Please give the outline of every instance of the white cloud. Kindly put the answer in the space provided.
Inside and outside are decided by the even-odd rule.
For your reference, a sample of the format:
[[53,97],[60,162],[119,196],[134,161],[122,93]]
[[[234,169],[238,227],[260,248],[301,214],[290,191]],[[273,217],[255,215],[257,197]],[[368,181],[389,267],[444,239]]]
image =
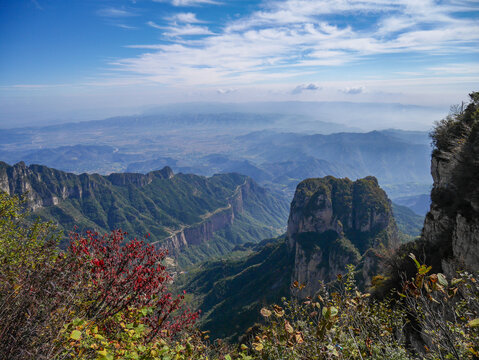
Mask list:
[[451,74],[458,75],[462,74],[464,75],[475,74],[479,74],[479,63],[466,63],[462,64],[456,63],[454,64],[450,64],[435,66],[427,69],[431,71],[436,74]]
[[152,0],[155,2],[170,2],[172,5],[177,6],[185,7],[188,6],[198,6],[204,4],[210,4],[217,5],[222,4],[218,1],[214,0]]
[[164,36],[173,37],[189,36],[200,35],[213,35],[214,33],[210,31],[207,27],[188,24],[180,25],[163,26],[159,25],[152,21],[150,21],[146,24],[153,28],[167,30],[163,34]]
[[112,8],[104,8],[97,11],[97,15],[104,17],[117,18],[122,18],[136,16],[136,14],[130,11],[129,11],[122,9],[114,8],[110,7]]
[[322,88],[317,85],[313,83],[309,83],[311,84],[303,84],[299,85],[292,90],[292,94],[299,94],[303,92],[304,91],[314,91],[319,90]]
[[[163,29],[166,27],[159,25],[152,21],[148,21],[147,24],[148,25],[151,27],[158,29]],[[130,47],[132,47],[131,45]]]
[[125,29],[129,30],[133,30],[137,28],[136,27],[127,25],[126,24],[118,23],[116,24],[114,24],[114,26]]
[[179,13],[167,19],[173,22],[188,23],[203,23],[205,22],[198,19],[197,20],[196,14],[190,12],[186,13]]
[[362,86],[358,86],[360,87],[348,87],[344,89],[341,89],[340,91],[346,94],[351,95],[355,95],[363,93],[365,90],[366,89]]
[[220,4],[216,1],[212,0],[173,0],[172,3],[175,6],[194,6],[202,4]]
[[213,35],[214,33],[210,31],[207,27],[190,25],[191,24],[187,24],[183,26],[173,26],[167,27],[167,31],[164,34],[164,35],[172,37],[190,36],[195,35]]
[[237,91],[238,90],[233,88],[229,88],[223,89],[225,88],[221,88],[217,90],[217,93],[223,95],[233,93]]
[[[178,14],[172,25],[162,27],[150,21],[149,26],[164,30],[164,35],[174,39],[168,43],[130,46],[148,51],[136,57],[121,59],[113,63],[116,69],[148,78],[152,81],[163,83],[193,85],[213,85],[223,87],[279,81],[283,79],[299,77],[303,80],[325,68],[338,67],[347,64],[361,64],[362,60],[387,54],[413,54],[417,57],[430,58],[435,55],[457,55],[465,53],[477,52],[479,40],[479,23],[471,19],[457,19],[454,14],[474,7],[473,1],[444,1],[440,3],[433,0],[266,0],[261,9],[245,17],[226,23],[222,31],[214,34],[208,27],[195,25],[197,19],[194,13]],[[346,24],[333,22],[336,17],[344,18],[359,14],[366,17],[372,15],[375,22],[367,25],[351,22]],[[175,0],[177,5],[193,5],[191,0]],[[195,39],[185,40],[182,36],[197,35]]]

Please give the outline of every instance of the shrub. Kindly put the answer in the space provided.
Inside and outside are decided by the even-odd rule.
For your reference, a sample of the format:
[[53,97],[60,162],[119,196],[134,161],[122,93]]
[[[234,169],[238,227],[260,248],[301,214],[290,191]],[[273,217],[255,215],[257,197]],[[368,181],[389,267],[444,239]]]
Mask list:
[[68,303],[68,294],[64,291],[69,285],[69,268],[64,266],[64,259],[57,249],[56,244],[58,237],[52,224],[36,222],[27,225],[23,211],[23,199],[17,196],[11,197],[0,191],[0,358],[7,359],[25,359],[32,358],[40,354],[49,354],[52,349],[53,341],[57,336],[59,319],[58,310]]
[[[284,300],[282,306],[275,305],[263,308],[261,313],[265,320],[265,324],[259,326],[249,342],[249,355],[254,359],[395,359],[479,359],[479,283],[471,273],[459,272],[456,278],[448,279],[442,274],[429,274],[432,268],[421,264],[412,256],[417,267],[415,277],[403,283],[403,290],[401,296],[380,301],[374,300],[366,293],[359,292],[354,281],[354,268],[350,267],[346,277],[338,276],[338,288],[329,293],[324,286],[314,298]],[[296,283],[292,286],[299,294],[303,285]],[[247,355],[244,351],[238,357]]]
[[149,358],[156,359],[163,350],[180,354],[188,349],[165,346],[175,342],[175,338],[190,336],[179,333],[193,325],[199,314],[181,308],[184,295],[174,296],[167,290],[171,279],[162,263],[167,253],[136,239],[127,240],[124,233],[118,230],[103,236],[88,231],[85,236],[72,233],[70,247],[62,253],[57,247],[58,235],[51,223],[36,222],[29,225],[25,220],[21,199],[0,192],[0,359],[107,358],[135,358],[139,354],[148,354]]
[[472,274],[465,272],[458,272],[456,277],[449,279],[442,273],[429,274],[432,268],[418,262],[413,254],[409,254],[417,266],[417,273],[414,278],[404,283],[402,296],[404,297],[407,310],[414,322],[416,330],[420,333],[424,343],[424,347],[418,349],[425,359],[479,359],[479,283]]
[[[407,321],[406,314],[401,307],[392,306],[392,300],[378,302],[369,300],[369,295],[359,292],[354,280],[354,272],[351,266],[348,273],[345,277],[339,277],[339,288],[335,291],[329,292],[323,287],[318,296],[301,301],[294,299],[289,301],[285,300],[283,306],[276,306],[261,309],[261,313],[266,320],[266,325],[262,326],[259,332],[252,341],[251,346],[256,359],[380,359],[409,359],[405,346],[405,338],[403,334],[403,329]],[[302,286],[295,282],[294,286],[298,291]]]
[[458,146],[464,144],[474,122],[479,119],[479,92],[474,92],[470,94],[469,93],[470,101],[466,108],[457,106],[453,107],[451,113],[444,119],[436,123],[434,128],[430,135],[436,151],[444,151],[448,152]]

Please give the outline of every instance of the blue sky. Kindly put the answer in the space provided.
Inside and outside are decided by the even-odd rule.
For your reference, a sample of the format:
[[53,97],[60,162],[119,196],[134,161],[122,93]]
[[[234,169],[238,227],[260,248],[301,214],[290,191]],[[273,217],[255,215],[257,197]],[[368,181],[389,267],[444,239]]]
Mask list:
[[438,106],[453,104],[466,98],[468,92],[479,89],[479,1],[463,0],[208,0],[0,0],[0,122],[45,120],[51,118],[99,117],[158,104],[189,101],[244,101],[273,100],[389,102]]

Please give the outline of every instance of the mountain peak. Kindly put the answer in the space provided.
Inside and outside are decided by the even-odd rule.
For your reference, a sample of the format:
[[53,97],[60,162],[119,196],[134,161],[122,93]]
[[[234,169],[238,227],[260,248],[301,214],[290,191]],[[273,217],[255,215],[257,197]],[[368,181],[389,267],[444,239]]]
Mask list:
[[289,218],[287,234],[290,251],[294,252],[295,262],[292,280],[306,283],[306,292],[311,295],[317,290],[318,281],[330,282],[334,280],[337,274],[345,271],[346,265],[359,263],[362,256],[371,248],[390,248],[398,245],[398,233],[392,210],[391,203],[386,194],[379,186],[376,178],[371,176],[354,181],[327,176],[323,178],[305,180],[298,185],[292,204]]
[[163,169],[152,172],[154,175],[165,179],[169,179],[173,178],[175,174],[174,173],[170,166],[165,166]]

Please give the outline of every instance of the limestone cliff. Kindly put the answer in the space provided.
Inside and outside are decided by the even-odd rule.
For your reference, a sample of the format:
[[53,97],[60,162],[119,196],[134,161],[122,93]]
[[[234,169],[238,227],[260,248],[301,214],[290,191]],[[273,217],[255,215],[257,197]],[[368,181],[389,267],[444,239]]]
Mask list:
[[[38,165],[27,166],[22,161],[13,166],[0,162],[0,190],[11,194],[22,194],[26,196],[28,206],[33,212],[33,216],[55,221],[66,234],[76,226],[81,230],[90,229],[103,233],[119,228],[133,235],[139,236],[150,234],[149,241],[167,247],[175,256],[188,248],[203,246],[194,256],[194,261],[200,261],[213,255],[221,255],[241,243],[278,235],[284,229],[288,208],[287,201],[280,196],[258,186],[251,178],[238,174],[220,174],[208,178],[189,174],[174,174],[169,167],[146,174],[122,173],[108,175],[86,174],[77,175]],[[193,262],[187,255],[184,262]]]
[[17,194],[26,194],[27,200],[27,206],[33,211],[40,208],[54,205],[58,205],[61,200],[72,199],[76,199],[80,200],[86,197],[94,196],[96,191],[110,185],[122,186],[133,185],[139,187],[145,186],[151,183],[154,178],[165,179],[169,179],[174,176],[171,168],[167,167],[161,170],[152,172],[145,175],[141,174],[132,174],[128,173],[120,174],[112,174],[106,177],[96,174],[84,174],[78,175],[61,171],[44,166],[38,165],[27,166],[23,161],[11,166],[0,161],[0,190],[12,195]]
[[[310,295],[318,289],[318,281],[330,282],[336,278],[337,274],[344,273],[346,265],[359,263],[369,248],[382,249],[398,246],[398,238],[396,225],[392,213],[391,204],[385,193],[379,186],[375,177],[368,177],[353,182],[348,179],[339,179],[329,176],[321,179],[309,179],[302,182],[298,185],[291,207],[288,225],[287,235],[289,247],[294,257],[294,267],[292,279],[306,284],[305,294]],[[371,267],[371,253],[364,263]]]
[[438,124],[431,135],[435,146],[432,156],[431,167],[431,172],[434,182],[431,194],[431,208],[425,219],[422,238],[427,247],[431,248],[429,257],[426,261],[432,261],[440,259],[442,270],[447,272],[451,265],[462,267],[475,271],[479,271],[479,93],[472,93],[471,98],[471,103],[464,109],[453,114]]
[[209,243],[213,238],[216,232],[233,224],[235,220],[235,216],[242,214],[244,209],[244,200],[250,196],[252,191],[264,191],[264,189],[258,186],[249,177],[245,182],[237,187],[232,195],[227,200],[228,204],[226,207],[220,208],[211,213],[204,215],[201,222],[184,226],[179,230],[175,232],[167,238],[160,241],[160,243],[170,250],[172,254],[177,255],[183,250],[191,246],[199,245],[203,243]]

